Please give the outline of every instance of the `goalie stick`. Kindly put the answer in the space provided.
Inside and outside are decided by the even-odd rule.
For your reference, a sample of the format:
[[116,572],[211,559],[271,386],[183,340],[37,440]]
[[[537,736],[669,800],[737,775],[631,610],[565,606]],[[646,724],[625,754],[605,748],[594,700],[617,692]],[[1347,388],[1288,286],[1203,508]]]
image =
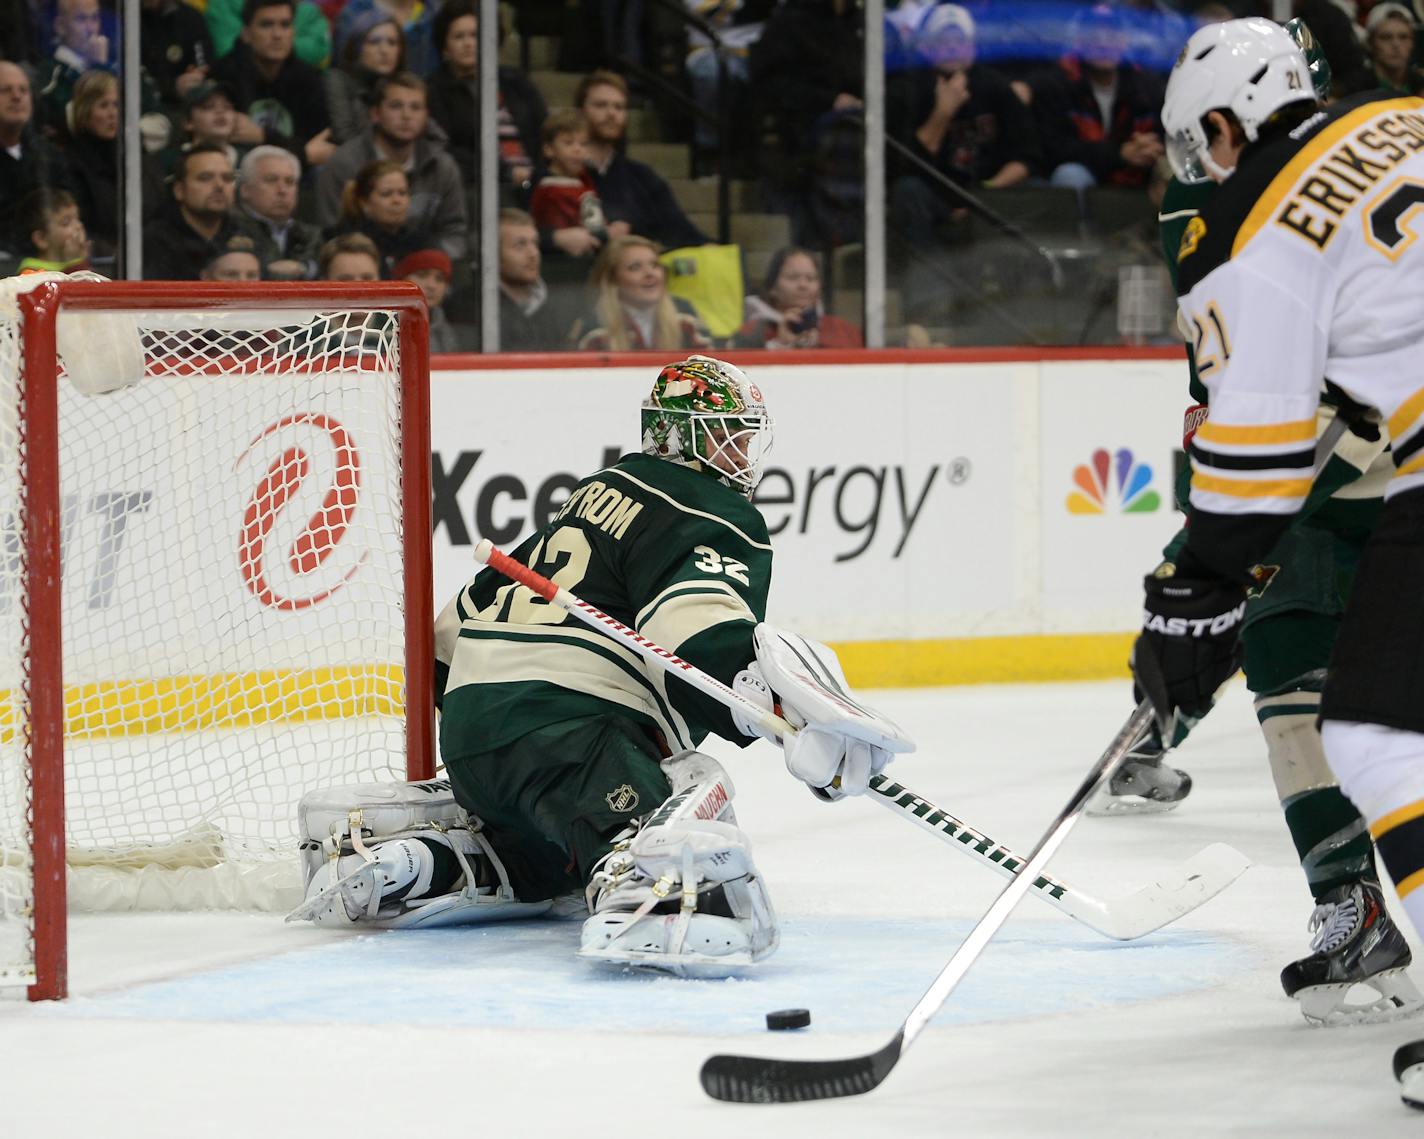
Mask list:
[[815,1060],[778,1059],[719,1054],[706,1060],[699,1075],[703,1088],[713,1098],[729,1102],[754,1103],[804,1102],[862,1094],[877,1088],[964,977],[1071,830],[1097,786],[1111,775],[1149,726],[1154,712],[1146,699],[1139,704],[1030,854],[1021,872],[1015,874],[911,1010],[891,1040],[876,1052],[849,1059]]
[[[1224,843],[1206,847],[1186,862],[1162,874],[1156,881],[1118,900],[1102,901],[1083,893],[1059,879],[1035,873],[1031,885],[1034,896],[1107,937],[1122,941],[1142,937],[1192,910],[1224,889],[1250,864],[1244,855]],[[474,558],[594,627],[617,639],[657,665],[780,736],[794,733],[795,729],[781,717],[741,696],[723,683],[582,600],[495,547],[486,539],[475,546]],[[1006,876],[1016,877],[1027,860],[907,788],[880,775],[869,782],[874,800],[979,862]]]

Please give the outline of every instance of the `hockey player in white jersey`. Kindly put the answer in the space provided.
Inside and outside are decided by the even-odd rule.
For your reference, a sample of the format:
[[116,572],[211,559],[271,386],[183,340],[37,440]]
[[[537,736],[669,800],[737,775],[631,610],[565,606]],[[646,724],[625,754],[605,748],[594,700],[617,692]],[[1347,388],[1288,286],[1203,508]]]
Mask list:
[[[1314,101],[1306,59],[1285,31],[1268,21],[1249,18],[1212,26],[1194,33],[1174,67],[1162,116],[1174,171],[1187,182],[1210,178],[1222,187],[1184,239],[1179,259],[1182,325],[1193,332],[1199,374],[1209,390],[1209,416],[1193,439],[1191,513],[1187,543],[1171,575],[1146,579],[1143,627],[1134,651],[1135,679],[1152,700],[1165,736],[1180,716],[1199,716],[1237,667],[1247,588],[1312,487],[1319,388],[1327,378],[1372,414],[1356,418],[1352,431],[1390,441],[1395,467],[1381,520],[1365,548],[1320,705],[1326,754],[1341,786],[1362,813],[1414,927],[1424,932],[1424,600],[1424,248],[1417,246],[1415,222],[1424,203],[1424,100],[1372,92],[1321,110]],[[1387,966],[1408,964],[1408,947],[1381,919],[1379,900],[1363,893],[1326,950],[1327,983],[1348,984],[1368,969],[1387,997]],[[1424,1046],[1406,1046],[1395,1059],[1407,1103],[1424,1108]]]

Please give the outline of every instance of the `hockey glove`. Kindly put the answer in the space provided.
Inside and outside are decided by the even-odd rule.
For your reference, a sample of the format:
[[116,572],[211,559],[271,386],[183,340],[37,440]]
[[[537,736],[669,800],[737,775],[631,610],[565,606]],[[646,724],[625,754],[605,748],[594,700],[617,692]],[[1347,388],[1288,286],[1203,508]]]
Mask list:
[[1246,610],[1246,594],[1243,585],[1223,581],[1149,575],[1144,582],[1145,594],[1142,630],[1134,646],[1131,664],[1138,690],[1152,702],[1162,740],[1175,739],[1178,723],[1189,727],[1209,711],[1221,686],[1234,675],[1241,663],[1240,633]]

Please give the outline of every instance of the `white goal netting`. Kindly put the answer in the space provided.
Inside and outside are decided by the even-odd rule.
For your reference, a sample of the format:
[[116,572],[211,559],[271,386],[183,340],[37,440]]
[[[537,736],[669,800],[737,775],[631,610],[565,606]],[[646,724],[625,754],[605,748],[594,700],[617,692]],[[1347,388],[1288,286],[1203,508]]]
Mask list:
[[[27,510],[57,510],[62,558],[65,837],[70,905],[86,908],[287,907],[300,897],[296,854],[296,801],[311,786],[406,777],[405,619],[401,355],[397,311],[268,311],[240,307],[214,311],[132,312],[98,319],[127,322],[143,353],[141,382],[86,396],[59,371],[60,493],[56,504],[31,500],[26,463],[38,443],[27,424],[20,321],[0,308],[0,816],[0,982],[23,983],[31,976],[32,818],[30,691],[56,679],[31,672],[26,643],[55,635],[30,608],[25,591]],[[76,356],[85,346],[80,315],[60,348]]]

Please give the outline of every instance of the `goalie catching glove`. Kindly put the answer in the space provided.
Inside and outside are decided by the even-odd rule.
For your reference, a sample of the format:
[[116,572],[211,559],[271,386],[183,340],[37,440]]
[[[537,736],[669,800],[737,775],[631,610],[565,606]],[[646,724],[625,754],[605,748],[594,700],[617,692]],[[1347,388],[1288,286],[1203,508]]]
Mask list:
[[782,745],[788,771],[827,801],[864,793],[871,779],[882,771],[895,754],[914,751],[914,744],[896,724],[866,706],[854,696],[834,652],[827,646],[762,622],[753,633],[757,659],[735,677],[733,687],[737,694],[782,717],[797,731],[779,738],[773,729],[734,711],[733,723],[745,735],[769,739]]
[[1241,663],[1240,634],[1246,611],[1245,587],[1226,581],[1152,575],[1146,576],[1142,631],[1134,645],[1131,664],[1137,688],[1153,705],[1161,738],[1174,741],[1179,724],[1189,728],[1211,709],[1219,689],[1235,674]]

